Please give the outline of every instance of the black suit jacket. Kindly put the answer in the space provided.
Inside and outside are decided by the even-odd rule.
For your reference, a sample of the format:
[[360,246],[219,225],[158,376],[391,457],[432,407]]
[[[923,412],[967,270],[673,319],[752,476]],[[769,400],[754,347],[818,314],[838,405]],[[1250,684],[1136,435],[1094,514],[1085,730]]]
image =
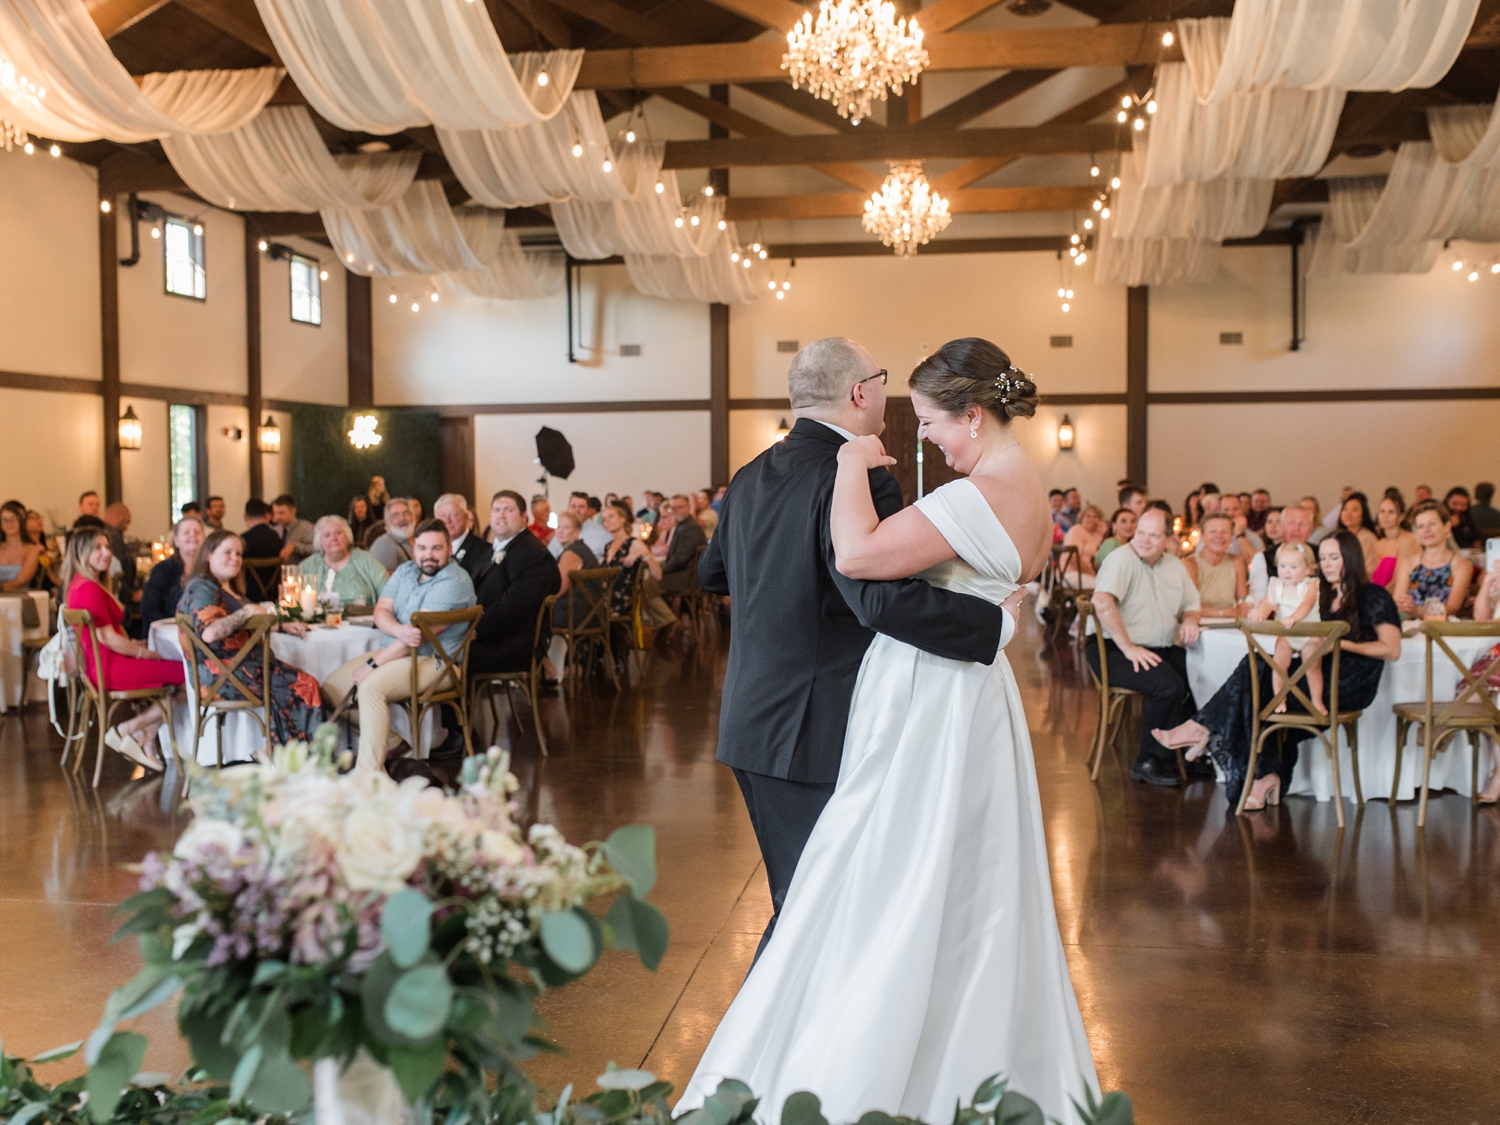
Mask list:
[[[262,523],[251,527],[241,535],[244,558],[273,558],[278,556],[285,543],[270,525]],[[246,594],[254,601],[277,600],[280,580],[280,563],[276,567],[246,568]]]
[[486,569],[491,565],[492,555],[492,545],[479,537],[477,533],[470,531],[459,546],[453,551],[453,557],[469,575],[477,591],[479,586],[479,581]]
[[697,549],[706,545],[707,541],[706,533],[696,520],[690,520],[686,523],[678,525],[673,532],[668,552],[662,564],[663,575],[687,570],[693,563]]
[[529,667],[538,614],[546,598],[557,593],[561,583],[559,567],[547,549],[529,530],[523,530],[507,544],[504,558],[496,564],[491,555],[476,585],[477,599],[484,612],[476,627],[470,654],[471,665],[479,672],[518,671]]
[[[736,473],[722,506],[718,528],[700,563],[699,581],[707,591],[732,595],[733,623],[719,729],[717,760],[737,769],[795,781],[829,783],[837,780],[853,688],[865,652],[877,631],[941,657],[986,664],[994,662],[1002,635],[1004,610],[983,599],[934,587],[918,579],[871,583],[848,578],[837,572],[829,522],[838,448],[845,440],[820,422],[801,418],[787,436]],[[886,469],[869,474],[875,507],[882,520],[902,509],[901,488]]]

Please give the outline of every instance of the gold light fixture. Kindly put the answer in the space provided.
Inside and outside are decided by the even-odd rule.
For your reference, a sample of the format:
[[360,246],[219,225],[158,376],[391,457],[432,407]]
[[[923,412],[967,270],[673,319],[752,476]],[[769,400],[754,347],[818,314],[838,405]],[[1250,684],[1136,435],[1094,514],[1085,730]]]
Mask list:
[[1057,435],[1058,439],[1059,450],[1070,450],[1074,447],[1075,437],[1075,429],[1069,417],[1066,413],[1059,426]]
[[125,412],[118,421],[118,431],[119,445],[122,450],[139,450],[142,446],[142,425],[132,406],[128,406]]
[[787,34],[787,48],[780,66],[789,72],[793,89],[804,86],[818,98],[831,102],[838,113],[856,124],[869,115],[873,99],[886,100],[888,91],[901,96],[904,83],[914,83],[931,60],[923,46],[923,34],[915,17],[897,19],[894,3],[873,0],[821,0],[816,22],[809,12]]
[[380,444],[384,437],[375,431],[379,420],[373,415],[356,415],[353,420],[353,427],[347,434],[351,444],[357,449],[363,450]]
[[781,418],[777,430],[777,441],[781,441],[785,439],[791,431],[786,418]]
[[890,171],[879,190],[866,201],[862,224],[864,229],[880,238],[883,244],[893,247],[897,257],[915,256],[918,246],[925,244],[948,227],[952,218],[947,200],[932,189],[920,161],[890,162]]
[[258,428],[257,441],[259,451],[263,453],[279,454],[281,447],[281,432],[274,419],[271,415],[267,414],[263,424]]

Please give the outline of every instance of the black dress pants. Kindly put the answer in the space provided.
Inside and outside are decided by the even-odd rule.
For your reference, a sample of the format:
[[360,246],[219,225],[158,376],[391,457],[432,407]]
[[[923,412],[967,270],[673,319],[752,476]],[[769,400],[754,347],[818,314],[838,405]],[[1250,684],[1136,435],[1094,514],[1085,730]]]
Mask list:
[[[1190,718],[1196,710],[1188,685],[1185,650],[1177,646],[1148,649],[1163,659],[1155,667],[1137,671],[1115,642],[1107,639],[1105,645],[1110,685],[1138,691],[1143,697],[1140,749],[1136,761],[1137,766],[1153,759],[1175,771],[1176,759],[1173,751],[1162,746],[1151,734],[1154,728],[1170,729]],[[1097,674],[1098,670],[1097,648],[1091,645],[1087,651],[1087,658]]]
[[756,953],[757,959],[770,939],[801,855],[823,809],[834,792],[835,784],[791,781],[738,769],[734,769],[764,861],[773,905],[773,915],[764,932]]

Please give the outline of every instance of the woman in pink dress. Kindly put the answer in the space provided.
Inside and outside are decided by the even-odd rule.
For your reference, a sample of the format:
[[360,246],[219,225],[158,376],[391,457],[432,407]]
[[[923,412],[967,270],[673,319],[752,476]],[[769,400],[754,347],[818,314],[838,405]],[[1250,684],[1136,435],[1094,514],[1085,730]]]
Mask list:
[[[103,689],[113,691],[184,685],[185,671],[180,661],[162,659],[143,642],[130,639],[123,630],[124,610],[104,584],[112,557],[108,536],[98,529],[86,528],[73,532],[68,539],[62,575],[68,609],[89,611],[102,649]],[[161,772],[163,765],[153,750],[162,719],[159,709],[149,705],[128,721],[116,725],[105,733],[106,744],[133,762],[153,772]],[[88,631],[79,630],[80,662],[89,682],[97,686],[95,653]]]

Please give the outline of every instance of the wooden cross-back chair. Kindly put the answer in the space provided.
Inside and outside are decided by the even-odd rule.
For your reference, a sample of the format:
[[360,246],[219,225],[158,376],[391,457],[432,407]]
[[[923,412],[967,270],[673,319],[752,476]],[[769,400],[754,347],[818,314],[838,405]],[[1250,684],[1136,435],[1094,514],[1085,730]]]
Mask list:
[[[1045,633],[1048,643],[1055,643],[1059,637],[1066,636],[1068,628],[1079,611],[1077,603],[1083,591],[1083,576],[1081,556],[1077,546],[1054,547],[1043,573],[1043,586],[1047,594],[1047,606],[1053,615],[1047,623]],[[1068,580],[1070,571],[1074,580],[1071,585]]]
[[[63,609],[64,624],[73,630],[76,636],[87,634],[93,656],[94,678],[91,682],[86,669],[81,667],[77,680],[84,697],[85,717],[83,721],[83,732],[91,720],[97,725],[97,751],[92,786],[97,788],[101,777],[106,732],[110,729],[115,711],[120,705],[144,702],[157,707],[163,716],[168,734],[168,744],[174,759],[179,758],[172,730],[172,699],[176,688],[169,686],[123,690],[110,690],[105,686],[102,647],[91,613],[86,610]],[[80,749],[73,769],[81,768],[84,760],[84,749]],[[80,645],[79,661],[82,665],[86,658]]]
[[690,587],[683,597],[696,631],[704,624],[717,622],[717,608],[720,596],[703,589],[699,583],[698,575],[701,559],[706,549],[706,545],[697,548],[690,570]]
[[[1131,689],[1112,685],[1109,676],[1105,631],[1090,597],[1081,594],[1074,600],[1079,616],[1080,633],[1087,645],[1087,627],[1092,620],[1100,667],[1097,677],[1086,658],[1081,661],[1088,674],[1097,684],[1099,696],[1098,719],[1089,764],[1091,780],[1097,781],[1106,751],[1114,746],[1122,727],[1129,700],[1141,694]],[[1187,775],[1181,748],[1175,748],[1174,753],[1179,776],[1185,781]]]
[[261,602],[275,602],[279,600],[280,575],[284,561],[278,556],[264,558],[242,558],[242,572],[245,578],[246,596],[248,601]]
[[[1364,806],[1359,768],[1358,723],[1363,711],[1339,709],[1339,681],[1342,641],[1350,630],[1346,621],[1337,620],[1286,626],[1274,621],[1256,622],[1240,621],[1237,626],[1246,637],[1249,653],[1251,700],[1251,748],[1243,788],[1236,807],[1236,815],[1243,814],[1255,777],[1255,768],[1265,740],[1274,733],[1301,732],[1315,735],[1331,761],[1336,816],[1339,829],[1345,828],[1337,738],[1338,731],[1343,728],[1349,744],[1357,805]],[[1318,642],[1311,652],[1303,651],[1301,665],[1284,674],[1274,663],[1273,654],[1261,646],[1258,637],[1314,638]],[[1305,690],[1307,673],[1316,662],[1331,654],[1327,676],[1328,713],[1317,712]],[[1261,664],[1284,680],[1279,691],[1262,702]],[[1277,708],[1294,697],[1303,707],[1305,712],[1277,712]]]
[[[605,667],[616,690],[621,689],[612,653],[611,610],[613,591],[623,571],[619,566],[590,568],[581,568],[569,573],[569,592],[551,599],[551,604],[565,605],[565,624],[552,624],[552,632],[561,637],[566,645],[565,670],[569,678],[582,677],[584,666],[579,657],[580,651],[591,649],[594,642],[601,646]],[[540,621],[536,643],[540,645]]]
[[[1500,622],[1466,622],[1424,621],[1419,629],[1425,640],[1425,700],[1396,703],[1393,707],[1397,720],[1395,768],[1390,797],[1393,806],[1401,774],[1403,747],[1413,725],[1422,729],[1423,769],[1417,827],[1424,827],[1429,795],[1430,770],[1433,759],[1453,736],[1467,732],[1472,746],[1471,802],[1477,795],[1481,735],[1486,734],[1500,742],[1500,712],[1487,685],[1488,678],[1500,668],[1500,656],[1495,657],[1476,675],[1468,662],[1457,655],[1447,642],[1449,637],[1476,637],[1500,639]],[[1434,700],[1435,650],[1441,650],[1463,678],[1452,701],[1443,702]]]
[[[276,616],[261,614],[251,616],[244,626],[250,637],[228,662],[215,653],[197,632],[190,614],[178,613],[175,618],[186,668],[187,683],[194,714],[194,734],[192,757],[196,761],[197,749],[209,719],[216,719],[216,762],[223,769],[223,733],[226,716],[236,713],[248,714],[260,724],[269,747],[272,740],[270,709],[271,651],[269,636],[279,622]],[[260,653],[261,688],[258,693],[243,676],[249,659],[258,649]],[[214,678],[212,684],[204,683],[200,659]],[[226,694],[226,688],[239,694]]]
[[[427,711],[444,703],[453,706],[458,715],[464,739],[466,756],[473,754],[468,687],[468,659],[475,626],[484,613],[482,607],[443,611],[418,611],[411,615],[410,624],[421,631],[422,644],[430,645],[439,664],[439,673],[425,689],[420,687],[419,662],[415,651],[410,660],[410,693],[407,703],[411,726],[412,753],[419,757],[422,719]],[[440,636],[449,626],[465,624],[458,657],[450,656],[440,642]]]
[[[520,732],[524,734],[524,722],[514,704],[514,691],[519,690],[527,700],[532,716],[542,757],[547,758],[549,754],[544,726],[539,709],[539,692],[543,654],[541,650],[542,638],[552,616],[557,599],[555,595],[546,598],[538,613],[534,629],[531,661],[527,669],[509,672],[471,674],[471,712],[482,694],[490,703],[492,717],[498,730],[499,714],[495,688],[504,686],[507,700]],[[572,582],[583,571],[576,571],[569,577]]]

